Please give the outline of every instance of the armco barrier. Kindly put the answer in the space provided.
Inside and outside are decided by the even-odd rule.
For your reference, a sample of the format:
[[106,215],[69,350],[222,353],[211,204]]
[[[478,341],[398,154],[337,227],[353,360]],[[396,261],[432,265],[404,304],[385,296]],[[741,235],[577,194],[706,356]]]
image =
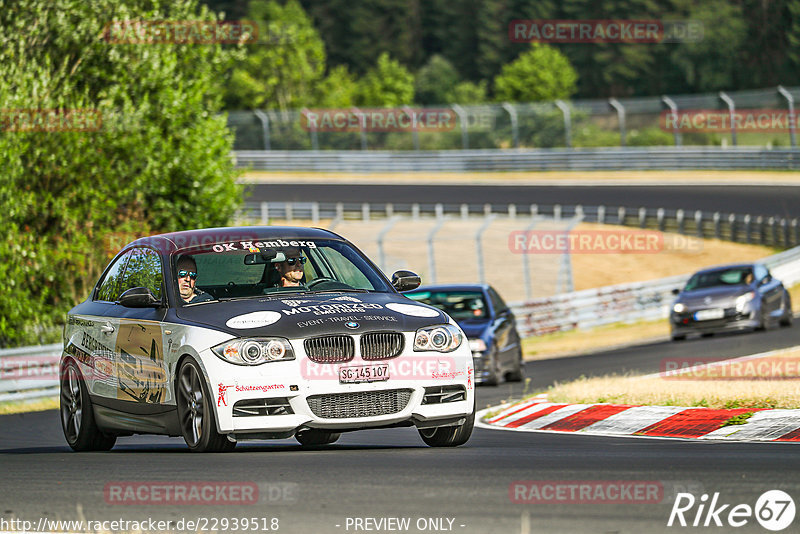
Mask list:
[[[669,315],[669,308],[674,300],[673,289],[682,287],[691,274],[677,276],[640,283],[625,284],[585,290],[557,295],[553,297],[509,304],[516,316],[518,329],[521,336],[525,337],[561,331],[590,328],[606,324],[665,318]],[[800,282],[800,247],[796,247],[767,258],[764,262],[775,277],[783,282],[787,288]]]
[[62,343],[48,345],[24,347],[8,349],[0,349],[0,402],[31,399],[57,395],[59,386],[58,373],[58,365],[63,347]]
[[571,171],[624,170],[727,170],[800,169],[800,150],[784,148],[770,149],[755,147],[637,147],[606,148],[555,149],[511,149],[412,151],[307,151],[243,150],[234,152],[236,167],[272,171],[300,171],[368,173],[377,172],[415,172],[524,171]]

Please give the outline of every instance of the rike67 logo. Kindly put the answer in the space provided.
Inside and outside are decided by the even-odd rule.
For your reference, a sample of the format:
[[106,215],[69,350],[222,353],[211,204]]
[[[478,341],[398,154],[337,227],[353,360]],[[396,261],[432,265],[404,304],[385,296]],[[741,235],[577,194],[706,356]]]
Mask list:
[[720,501],[720,492],[715,492],[710,499],[708,494],[702,494],[698,500],[692,493],[678,493],[670,514],[667,526],[696,527],[722,526],[737,528],[747,525],[754,519],[764,528],[771,531],[780,531],[791,525],[795,517],[795,504],[791,496],[780,490],[769,490],[760,496],[753,507],[745,503],[733,505]]

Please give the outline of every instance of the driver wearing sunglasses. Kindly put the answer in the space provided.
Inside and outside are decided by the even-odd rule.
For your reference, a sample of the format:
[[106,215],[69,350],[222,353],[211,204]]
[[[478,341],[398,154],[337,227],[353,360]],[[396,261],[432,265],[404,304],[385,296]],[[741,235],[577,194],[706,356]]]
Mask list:
[[280,279],[277,285],[279,287],[290,287],[301,286],[304,275],[304,268],[307,258],[302,256],[298,250],[290,254],[288,253],[285,261],[274,264],[276,269],[280,275]]
[[200,290],[195,287],[197,276],[197,267],[195,262],[191,256],[184,256],[179,259],[177,265],[177,279],[180,297],[187,303],[193,303],[204,302],[213,300],[213,297],[207,293]]

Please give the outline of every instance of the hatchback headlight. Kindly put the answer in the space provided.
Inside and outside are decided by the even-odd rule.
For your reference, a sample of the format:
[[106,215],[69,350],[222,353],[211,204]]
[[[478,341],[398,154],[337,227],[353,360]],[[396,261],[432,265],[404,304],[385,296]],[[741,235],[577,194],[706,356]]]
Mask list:
[[227,362],[239,365],[258,365],[270,362],[291,360],[295,359],[291,344],[285,338],[247,338],[228,341],[212,348],[213,352],[219,357]]
[[415,335],[414,344],[414,351],[427,351],[450,352],[458,348],[461,344],[463,340],[463,335],[458,327],[450,324],[436,326],[423,328],[418,330]]
[[682,313],[686,311],[687,309],[686,305],[682,303],[675,303],[673,307],[673,311],[676,313]]
[[742,312],[746,304],[751,301],[755,298],[755,291],[751,291],[739,296],[736,300],[735,304],[737,312]]

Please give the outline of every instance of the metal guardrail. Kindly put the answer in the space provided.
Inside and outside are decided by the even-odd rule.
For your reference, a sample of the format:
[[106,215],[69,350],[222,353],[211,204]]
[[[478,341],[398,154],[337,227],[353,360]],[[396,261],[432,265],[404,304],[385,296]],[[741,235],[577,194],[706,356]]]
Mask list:
[[450,215],[466,219],[477,217],[503,216],[522,221],[535,217],[551,217],[555,220],[579,218],[584,222],[618,225],[749,244],[758,244],[786,249],[800,245],[800,221],[776,216],[761,216],[692,210],[615,206],[483,204],[360,203],[287,202],[245,203],[234,218],[239,222],[254,221],[265,225],[276,219],[290,223],[296,220],[304,220],[316,225],[322,220],[360,220],[365,221],[387,219],[401,215],[408,216],[412,221],[427,217],[443,218]]
[[[517,325],[521,336],[525,337],[561,331],[591,328],[607,324],[667,318],[673,299],[672,290],[683,286],[690,275],[686,274],[642,283],[624,284],[561,294],[553,297],[509,304],[517,318]],[[800,246],[770,257],[764,261],[774,276],[788,287],[800,283]]]
[[59,385],[58,366],[63,346],[61,343],[48,345],[23,347],[7,349],[0,349],[0,402],[34,399],[45,397],[51,397],[58,394]]
[[800,168],[800,149],[744,147],[629,147],[620,148],[469,150],[413,151],[409,152],[379,151],[360,152],[354,151],[235,151],[234,156],[237,167],[258,170],[372,173],[377,172],[421,172],[520,171],[583,171],[616,170],[787,170]]

